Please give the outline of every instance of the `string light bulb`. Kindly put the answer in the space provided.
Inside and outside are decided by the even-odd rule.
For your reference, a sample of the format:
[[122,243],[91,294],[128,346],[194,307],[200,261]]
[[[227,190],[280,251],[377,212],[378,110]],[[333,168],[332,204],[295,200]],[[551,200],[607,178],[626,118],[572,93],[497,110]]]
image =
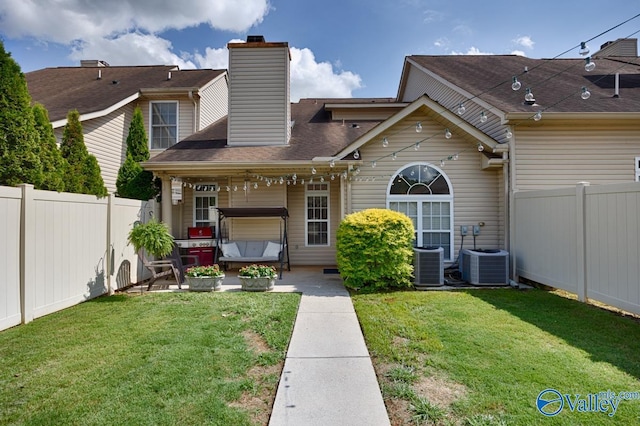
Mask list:
[[423,130],[421,122],[417,122],[416,124],[416,128],[415,129],[417,133],[423,132],[421,131]]
[[581,98],[584,100],[586,100],[590,98],[591,94],[585,86],[583,86],[582,89]]
[[372,161],[371,166],[373,168],[375,168],[377,166],[377,162],[376,161]]
[[511,139],[513,135],[509,128],[505,129],[505,138],[507,139]]
[[382,141],[382,146],[386,148],[387,146],[388,148],[389,142],[388,140],[387,137],[384,137]]
[[396,160],[397,159],[397,155],[396,152],[393,152],[392,155],[392,160]]
[[535,100],[534,96],[530,88],[526,88],[525,101],[530,102],[536,101]]
[[360,154],[358,150],[356,149],[353,153],[353,158],[357,160],[360,158]]
[[311,170],[311,172],[314,176],[317,172],[318,171],[314,168],[316,167],[312,167]]
[[466,111],[466,109],[464,105],[464,103],[459,103],[457,110],[457,114],[459,115],[463,115]]
[[591,57],[587,57],[586,59],[585,57],[585,64],[584,69],[585,67],[585,71],[589,72],[594,70],[596,66],[595,62],[591,61]]
[[482,111],[479,119],[480,123],[484,123],[486,122],[488,118],[485,112],[483,111]]
[[484,151],[484,146],[480,143],[478,143],[477,146],[477,150],[480,152]]
[[590,52],[589,48],[586,44],[586,42],[581,42],[580,45],[579,54],[582,56],[586,56]]
[[449,128],[445,129],[445,137],[446,139],[450,139],[452,136],[452,135],[449,129],[447,129]]
[[414,146],[414,150],[417,151],[420,149],[420,142],[416,142]]
[[543,112],[539,111],[533,116],[535,117],[533,117],[535,121],[540,121],[542,117],[542,113]]
[[445,162],[446,161],[442,160],[440,162],[440,167],[443,168],[445,164]]
[[335,160],[332,159],[329,164],[329,165],[331,168],[335,167]]
[[520,89],[522,85],[518,80],[516,76],[513,76],[512,79],[512,84],[511,86],[512,90],[516,91]]

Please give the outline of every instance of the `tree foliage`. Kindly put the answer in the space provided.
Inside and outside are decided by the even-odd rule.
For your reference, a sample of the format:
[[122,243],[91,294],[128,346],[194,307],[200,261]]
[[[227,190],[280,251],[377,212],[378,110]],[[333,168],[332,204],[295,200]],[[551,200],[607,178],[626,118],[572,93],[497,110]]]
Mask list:
[[68,172],[65,176],[65,186],[67,192],[90,194],[100,197],[104,197],[108,194],[102,178],[100,168],[96,158],[90,154],[85,146],[79,112],[76,110],[71,110],[67,116],[67,124],[64,129],[61,150],[62,155],[66,160],[68,164]]
[[339,225],[336,236],[337,264],[345,286],[356,289],[368,291],[385,289],[393,287],[410,287],[413,270],[412,264],[414,231],[413,224],[410,218],[401,213],[386,209],[368,209],[348,215]]
[[0,185],[14,186],[23,183],[30,183],[39,188],[43,181],[43,172],[39,149],[39,138],[34,126],[34,119],[30,104],[31,100],[25,78],[18,65],[5,50],[4,45],[0,40]]
[[150,156],[148,145],[148,140],[144,126],[142,114],[140,108],[136,108],[132,118],[127,139],[127,147],[126,158],[119,170],[116,182],[117,193],[120,197],[143,200],[148,200],[156,197],[159,193],[159,186],[152,173],[143,169],[139,163],[148,160]]
[[65,191],[65,176],[67,172],[67,162],[63,157],[57,145],[56,139],[49,119],[47,110],[40,104],[33,105],[33,112],[35,123],[35,127],[40,139],[40,157],[43,168],[43,181],[40,189],[62,192]]

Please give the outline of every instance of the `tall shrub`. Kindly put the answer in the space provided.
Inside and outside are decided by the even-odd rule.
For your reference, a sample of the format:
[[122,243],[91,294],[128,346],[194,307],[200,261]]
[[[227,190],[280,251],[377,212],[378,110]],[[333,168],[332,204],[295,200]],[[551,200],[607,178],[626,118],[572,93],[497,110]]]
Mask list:
[[37,187],[41,185],[43,178],[42,166],[39,153],[39,138],[34,126],[33,114],[30,105],[31,99],[27,89],[26,80],[18,65],[5,50],[4,45],[0,40],[0,185],[14,186],[23,183],[30,183]]
[[148,139],[144,127],[143,118],[141,110],[137,107],[134,111],[127,139],[127,145],[126,158],[119,170],[116,182],[117,193],[120,197],[143,200],[148,200],[157,196],[160,190],[159,185],[155,181],[152,173],[143,169],[139,163],[148,160],[150,156],[148,146]]
[[43,181],[41,185],[41,189],[61,192],[65,190],[64,177],[67,172],[67,164],[60,151],[57,145],[56,139],[52,128],[46,108],[40,104],[33,105],[33,112],[35,123],[35,128],[39,134],[40,142],[40,157],[43,168]]
[[101,176],[100,168],[96,158],[89,153],[85,145],[79,112],[76,110],[71,110],[67,116],[67,124],[64,129],[61,147],[61,153],[68,163],[69,171],[65,176],[65,187],[67,192],[90,194],[100,197],[104,197],[108,194]]
[[337,258],[337,264],[345,285],[350,288],[368,291],[381,289],[410,287],[412,283],[413,264],[412,266],[414,230],[411,219],[401,213],[385,209],[369,209],[348,215],[339,225],[336,238]]

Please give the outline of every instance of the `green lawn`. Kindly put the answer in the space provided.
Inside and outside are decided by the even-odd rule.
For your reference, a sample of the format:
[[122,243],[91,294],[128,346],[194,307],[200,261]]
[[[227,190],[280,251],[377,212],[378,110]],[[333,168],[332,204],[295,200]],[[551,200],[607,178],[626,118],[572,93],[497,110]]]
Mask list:
[[[640,394],[620,403],[614,415],[578,411],[589,407],[577,400],[588,394],[610,391],[640,392],[640,321],[540,290],[519,291],[510,289],[487,290],[400,292],[353,295],[353,300],[381,385],[387,406],[394,424],[518,425],[551,424],[627,425],[640,423]],[[553,417],[545,417],[535,408],[539,393],[549,387],[569,396],[559,414]]]
[[148,293],[141,295],[118,295],[94,300],[0,333],[0,425],[242,425],[265,424],[269,416],[299,301],[299,294],[245,293]]

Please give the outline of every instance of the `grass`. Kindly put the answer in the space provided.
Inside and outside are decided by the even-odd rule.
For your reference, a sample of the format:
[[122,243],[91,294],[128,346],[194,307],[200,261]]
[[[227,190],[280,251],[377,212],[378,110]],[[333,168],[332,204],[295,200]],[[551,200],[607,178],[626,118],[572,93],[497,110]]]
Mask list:
[[412,292],[397,292],[373,294],[354,294],[352,298],[377,372],[387,407],[393,424],[486,425],[526,425],[546,423],[557,425],[638,424],[640,417],[640,400],[623,400],[612,418],[606,414],[571,411],[567,406],[555,417],[547,418],[537,411],[536,400],[542,390],[552,388],[572,397],[608,390],[640,392],[640,324],[637,320],[540,290],[518,291],[510,289],[487,290]]
[[139,295],[118,295],[94,300],[0,333],[0,424],[59,425],[173,425],[177,424],[210,425],[240,425],[267,424],[299,301],[298,294],[226,293],[158,293]]

